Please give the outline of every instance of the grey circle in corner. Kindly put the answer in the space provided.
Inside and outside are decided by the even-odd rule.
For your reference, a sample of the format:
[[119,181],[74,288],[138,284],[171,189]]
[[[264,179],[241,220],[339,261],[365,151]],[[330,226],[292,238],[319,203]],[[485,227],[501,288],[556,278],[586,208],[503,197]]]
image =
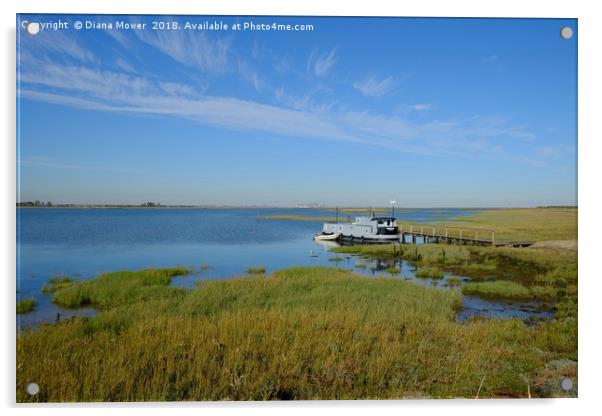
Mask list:
[[566,378],[561,381],[561,388],[565,391],[570,391],[573,387],[573,383],[571,379]]
[[25,27],[27,28],[27,32],[32,35],[37,35],[40,30],[40,24],[36,22],[31,22]]
[[564,39],[571,39],[573,36],[573,32],[572,28],[568,27],[563,27],[560,32],[561,37]]
[[38,384],[36,383],[31,383],[29,384],[28,384],[26,389],[28,394],[33,396],[38,394],[40,389]]

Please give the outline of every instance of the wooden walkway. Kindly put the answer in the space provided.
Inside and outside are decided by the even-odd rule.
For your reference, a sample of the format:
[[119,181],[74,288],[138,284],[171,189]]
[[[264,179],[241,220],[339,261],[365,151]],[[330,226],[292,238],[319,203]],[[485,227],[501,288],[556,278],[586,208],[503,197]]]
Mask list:
[[422,238],[424,243],[435,243],[484,245],[495,246],[526,247],[532,245],[534,241],[495,241],[495,231],[490,229],[463,227],[439,226],[441,227],[428,226],[405,225],[398,223],[402,243],[410,242],[415,244],[418,237]]

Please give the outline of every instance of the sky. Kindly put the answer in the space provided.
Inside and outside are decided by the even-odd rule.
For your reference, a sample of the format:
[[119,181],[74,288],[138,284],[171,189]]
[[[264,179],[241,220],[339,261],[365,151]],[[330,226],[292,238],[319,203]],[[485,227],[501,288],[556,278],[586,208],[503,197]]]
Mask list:
[[[33,200],[88,204],[137,204],[150,201],[166,204],[290,206],[313,203],[334,206],[387,206],[392,199],[400,207],[494,207],[576,205],[577,103],[577,21],[573,19],[477,19],[409,18],[17,15],[17,78],[17,158],[19,202]],[[306,30],[232,30],[250,24],[312,25]],[[228,24],[228,30],[193,29],[206,22]],[[30,22],[41,23],[35,36],[22,28]],[[144,29],[116,28],[117,22],[145,25]],[[563,26],[574,30],[571,40],[559,36]],[[171,29],[153,29],[153,22],[162,22]]]

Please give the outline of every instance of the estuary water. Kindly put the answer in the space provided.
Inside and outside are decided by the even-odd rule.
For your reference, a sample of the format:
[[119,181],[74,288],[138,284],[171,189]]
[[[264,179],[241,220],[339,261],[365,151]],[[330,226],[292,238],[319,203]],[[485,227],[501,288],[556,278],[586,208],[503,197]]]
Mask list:
[[[295,266],[323,266],[348,268],[368,276],[392,276],[385,269],[391,266],[375,260],[367,260],[352,256],[340,256],[328,251],[329,246],[313,242],[312,235],[321,230],[321,222],[278,219],[261,219],[257,217],[275,215],[294,215],[324,217],[333,217],[335,212],[316,209],[271,209],[115,208],[22,208],[17,210],[17,300],[33,297],[38,303],[34,311],[16,316],[20,328],[75,315],[93,315],[96,311],[91,308],[67,310],[52,304],[50,294],[41,294],[41,289],[51,277],[66,276],[76,279],[90,279],[104,272],[159,267],[187,266],[197,270],[193,275],[174,279],[173,284],[192,287],[198,279],[222,279],[244,275],[248,267],[265,267],[267,273],[278,269]],[[457,317],[463,319],[476,315],[499,317],[512,317],[549,316],[538,304],[493,302],[464,295],[464,307]],[[467,214],[468,210],[450,209],[419,209],[415,210],[395,210],[395,216],[401,221],[443,221]],[[419,284],[457,290],[447,285],[447,278],[435,281],[415,278],[413,266],[405,261],[395,265],[400,271],[396,277],[414,281]],[[356,213],[344,213],[353,217]]]

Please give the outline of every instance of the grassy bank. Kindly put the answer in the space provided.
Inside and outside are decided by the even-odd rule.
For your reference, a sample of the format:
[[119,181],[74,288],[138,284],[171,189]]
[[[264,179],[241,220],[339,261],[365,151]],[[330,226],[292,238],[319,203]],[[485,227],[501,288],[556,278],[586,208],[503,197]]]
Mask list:
[[[185,290],[168,287],[170,278],[186,269],[150,270],[105,274],[96,279],[56,290],[55,301],[68,305],[95,304],[103,311],[93,318],[76,318],[17,334],[17,401],[223,400],[324,399],[451,397],[512,397],[562,395],[554,387],[562,376],[576,377],[576,320],[568,318],[527,328],[520,320],[476,320],[460,325],[454,318],[461,296],[458,292],[427,288],[394,278],[366,278],[336,268],[291,268],[266,276],[252,276],[224,281],[203,281],[196,289]],[[42,380],[38,396],[27,396],[25,387],[32,380]]]
[[60,289],[70,286],[74,281],[70,278],[65,276],[63,277],[54,277],[50,279],[46,285],[42,287],[41,292],[44,293],[53,293]]
[[532,295],[529,289],[518,283],[505,280],[497,280],[499,281],[477,282],[466,283],[462,289],[462,293],[478,295],[486,297],[499,297],[509,299],[528,299],[532,297]]
[[26,298],[17,302],[16,307],[16,312],[17,314],[21,314],[33,311],[35,308],[37,303],[36,302],[34,298]]
[[551,240],[577,240],[577,224],[578,208],[526,208],[524,209],[500,209],[479,211],[467,216],[456,218],[453,225],[491,229],[495,230],[495,240],[530,240],[534,241]]
[[463,293],[493,298],[538,300],[552,304],[557,314],[564,317],[568,316],[577,318],[577,252],[572,250],[467,246],[435,244],[405,245],[395,245],[365,245],[347,246],[332,248],[332,252],[358,255],[370,258],[393,259],[403,259],[413,263],[418,267],[416,277],[433,277],[431,271],[437,270],[470,277],[474,281],[463,286]]

